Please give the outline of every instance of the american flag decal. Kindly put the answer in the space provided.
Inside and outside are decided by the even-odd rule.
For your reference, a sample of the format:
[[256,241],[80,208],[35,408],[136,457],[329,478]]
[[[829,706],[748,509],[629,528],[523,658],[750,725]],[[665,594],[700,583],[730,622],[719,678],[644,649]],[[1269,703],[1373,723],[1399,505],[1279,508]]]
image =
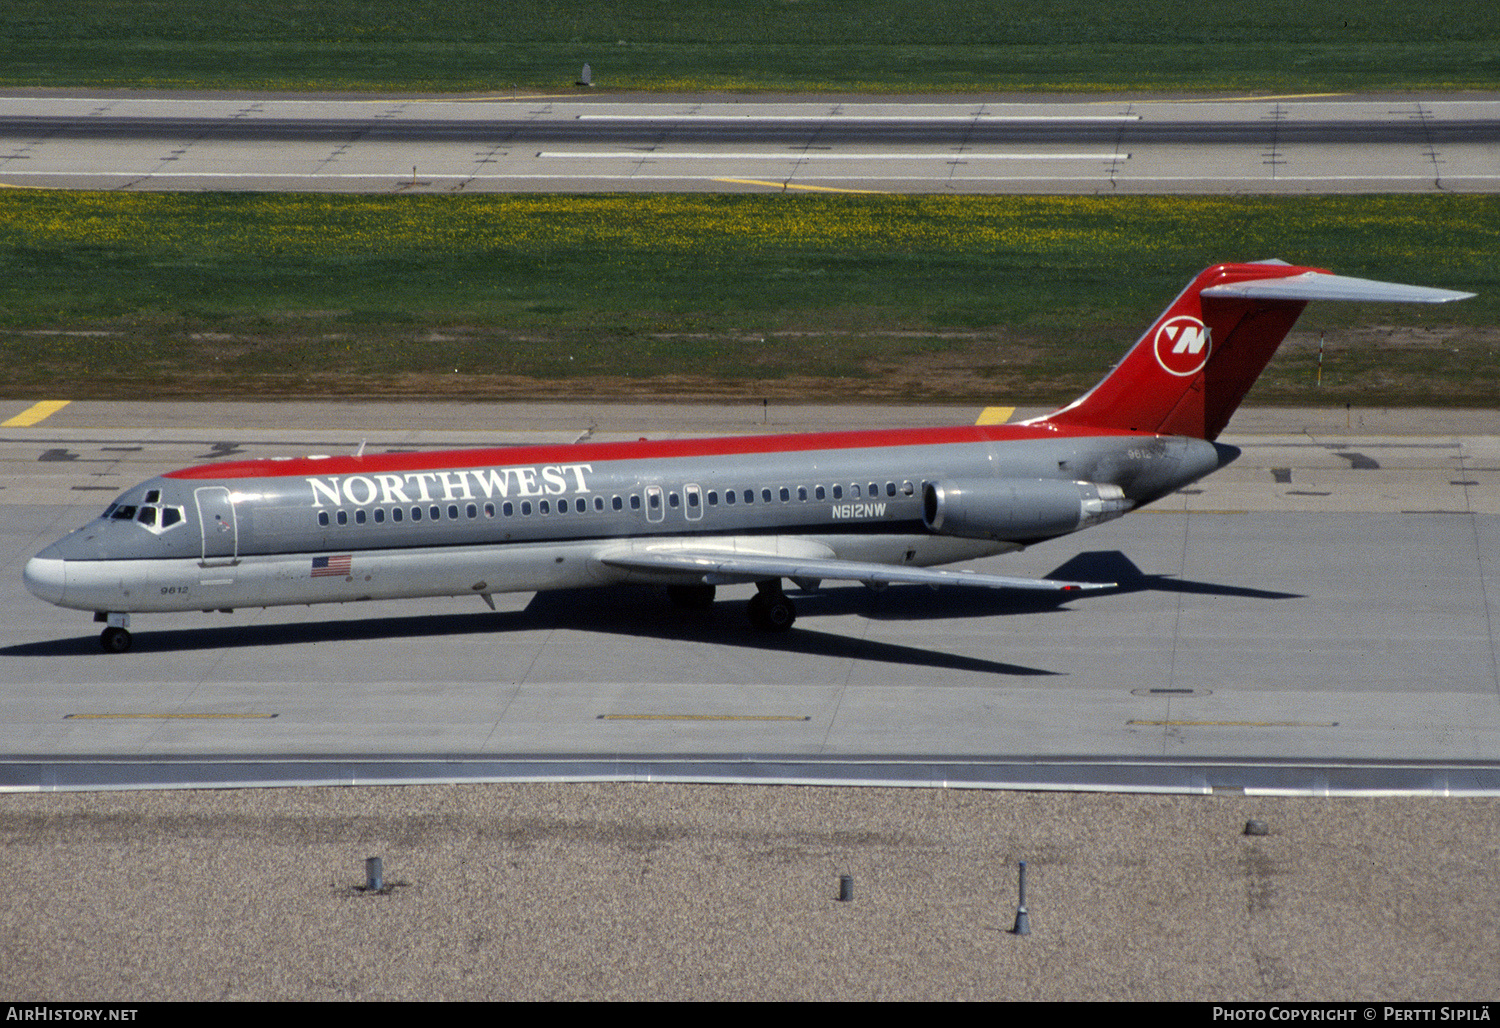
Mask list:
[[340,556],[326,556],[313,558],[311,574],[312,577],[338,576],[348,576],[351,572],[352,555],[342,555]]

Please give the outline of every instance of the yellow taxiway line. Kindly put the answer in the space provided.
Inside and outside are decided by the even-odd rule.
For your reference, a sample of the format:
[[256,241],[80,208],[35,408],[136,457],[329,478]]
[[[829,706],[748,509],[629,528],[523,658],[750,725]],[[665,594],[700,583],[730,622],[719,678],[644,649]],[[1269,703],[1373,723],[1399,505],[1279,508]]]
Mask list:
[[820,191],[876,195],[887,195],[885,191],[869,190],[796,184],[784,182],[730,178],[715,178],[711,181],[729,184],[758,185],[785,190],[792,189],[811,191]]
[[807,716],[781,715],[739,715],[717,714],[642,714],[605,714],[596,716],[598,720],[649,721],[806,721],[812,720]]
[[95,720],[128,719],[243,719],[274,719],[278,715],[271,713],[176,713],[158,712],[156,713],[78,713],[65,715],[64,719]]
[[996,407],[985,407],[974,424],[979,425],[994,425],[1006,423],[1015,412],[1015,407]]
[[66,400],[40,401],[21,413],[5,421],[0,423],[0,427],[28,427],[36,424],[68,405],[72,401]]

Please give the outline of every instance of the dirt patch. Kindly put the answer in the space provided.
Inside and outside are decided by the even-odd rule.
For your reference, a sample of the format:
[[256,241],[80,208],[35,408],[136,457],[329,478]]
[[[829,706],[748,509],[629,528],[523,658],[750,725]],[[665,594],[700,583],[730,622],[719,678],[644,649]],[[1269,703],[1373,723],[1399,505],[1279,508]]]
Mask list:
[[[62,328],[0,334],[14,394],[93,399],[195,399],[333,397],[492,399],[660,399],[1052,404],[1066,402],[1097,383],[1130,342],[1128,330],[1069,340],[1046,339],[1001,329],[927,332],[912,330],[849,333],[808,328],[749,334],[665,333],[552,337],[450,326],[423,325],[361,332],[195,332],[128,329],[103,337]],[[1468,407],[1500,407],[1500,383],[1492,371],[1500,345],[1500,327],[1398,326],[1377,324],[1324,330],[1319,381],[1319,331],[1294,332],[1250,395],[1251,402],[1282,404],[1345,402]]]

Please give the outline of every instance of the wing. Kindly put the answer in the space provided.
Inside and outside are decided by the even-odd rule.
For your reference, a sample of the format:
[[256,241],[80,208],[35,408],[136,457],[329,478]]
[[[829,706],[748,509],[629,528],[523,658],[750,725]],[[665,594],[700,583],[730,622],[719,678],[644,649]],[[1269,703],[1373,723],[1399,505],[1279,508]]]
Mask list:
[[895,584],[949,585],[986,588],[1071,592],[1114,588],[1115,583],[1087,583],[982,574],[970,572],[844,561],[839,559],[675,549],[658,551],[639,551],[600,555],[600,563],[624,570],[648,573],[681,572],[709,585],[741,583],[784,577],[800,581],[813,580],[857,581],[873,587]]

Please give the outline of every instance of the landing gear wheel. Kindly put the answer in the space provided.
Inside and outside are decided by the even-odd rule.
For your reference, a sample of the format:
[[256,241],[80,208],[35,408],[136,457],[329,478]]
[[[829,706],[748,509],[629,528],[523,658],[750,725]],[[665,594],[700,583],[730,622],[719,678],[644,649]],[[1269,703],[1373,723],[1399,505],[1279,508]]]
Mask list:
[[109,627],[102,632],[100,638],[101,646],[106,652],[115,653],[123,653],[130,649],[132,642],[131,632],[123,628],[115,627]]
[[779,592],[759,592],[749,600],[748,611],[750,620],[753,626],[759,630],[771,632],[784,632],[791,628],[796,618],[796,610],[791,600]]
[[688,610],[706,610],[712,607],[716,593],[716,587],[712,585],[673,585],[666,587],[666,593],[673,606]]

